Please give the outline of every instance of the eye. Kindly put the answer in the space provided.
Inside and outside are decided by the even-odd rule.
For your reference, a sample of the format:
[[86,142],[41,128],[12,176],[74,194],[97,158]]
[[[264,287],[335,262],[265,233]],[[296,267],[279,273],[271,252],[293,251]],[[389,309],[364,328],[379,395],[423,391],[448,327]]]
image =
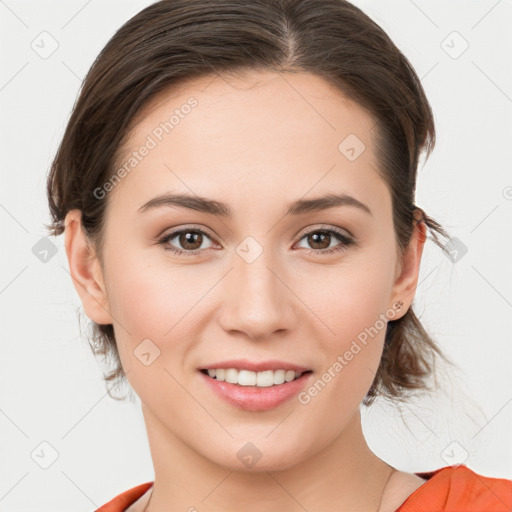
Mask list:
[[[196,254],[201,250],[206,248],[202,247],[205,237],[210,240],[210,236],[202,230],[195,228],[185,228],[167,234],[158,241],[158,243],[164,245],[164,248],[176,254],[191,256]],[[177,248],[171,245],[170,242],[175,239],[177,239],[177,243],[181,245],[184,249]]]
[[[313,247],[307,252],[322,255],[338,252],[345,250],[349,247],[358,244],[355,240],[344,232],[335,228],[317,228],[307,232],[301,237],[300,241],[304,239]],[[205,250],[212,247],[202,247],[205,239],[211,240],[211,237],[203,230],[196,228],[182,228],[182,229],[170,232],[158,240],[159,244],[163,245],[165,249],[179,255],[193,256],[198,254],[201,250]],[[181,245],[182,248],[173,246],[170,242],[176,239],[177,244]],[[341,243],[332,247],[330,245],[333,240],[337,240]]]
[[[354,239],[338,229],[333,228],[317,229],[308,231],[301,239],[301,240],[305,239],[313,247],[309,252],[317,253],[320,255],[333,253],[342,251],[353,245],[357,245]],[[330,242],[336,239],[341,243],[330,248]]]

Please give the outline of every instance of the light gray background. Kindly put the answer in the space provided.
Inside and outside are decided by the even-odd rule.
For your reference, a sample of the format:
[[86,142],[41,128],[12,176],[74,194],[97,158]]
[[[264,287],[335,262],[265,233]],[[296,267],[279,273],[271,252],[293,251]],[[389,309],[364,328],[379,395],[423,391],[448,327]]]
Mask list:
[[[130,487],[154,479],[140,404],[114,402],[106,395],[99,366],[79,332],[77,311],[81,306],[70,277],[62,237],[51,239],[58,251],[44,263],[31,250],[46,234],[41,224],[49,220],[45,190],[46,176],[82,80],[97,54],[120,25],[150,2],[146,0],[0,1],[0,34],[2,50],[0,72],[1,185],[0,214],[2,249],[0,267],[1,348],[0,397],[0,511],[91,511]],[[363,413],[364,430],[371,448],[389,463],[404,471],[426,471],[461,461],[483,475],[512,479],[512,377],[510,369],[512,350],[512,270],[510,254],[512,243],[512,174],[509,155],[512,131],[512,104],[511,39],[512,1],[358,0],[354,2],[382,26],[411,61],[422,80],[436,117],[438,140],[434,153],[419,173],[417,204],[442,224],[469,249],[455,264],[431,242],[427,242],[414,308],[426,327],[462,371],[442,381],[442,391],[404,408],[405,425],[396,411],[382,403]],[[51,40],[44,30],[59,44],[53,55],[41,57],[32,47],[51,49]]]

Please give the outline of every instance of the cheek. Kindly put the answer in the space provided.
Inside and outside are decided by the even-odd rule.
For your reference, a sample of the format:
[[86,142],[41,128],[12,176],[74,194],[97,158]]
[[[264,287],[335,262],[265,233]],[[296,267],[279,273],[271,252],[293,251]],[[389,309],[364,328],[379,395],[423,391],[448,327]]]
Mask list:
[[[357,271],[352,266],[343,272],[337,271],[337,278],[333,276],[325,281],[323,292],[318,292],[316,298],[318,315],[322,320],[322,335],[318,336],[324,363],[311,387],[305,390],[307,395],[303,397],[304,401],[311,401],[311,407],[316,409],[314,416],[326,418],[325,427],[329,434],[325,437],[333,436],[344,428],[366,395],[374,379],[382,353],[387,324],[385,315],[389,290],[389,280],[385,266]],[[323,323],[328,326],[329,330],[324,329]]]
[[[169,298],[173,296],[164,279],[158,279],[158,275],[152,269],[144,258],[142,253],[131,250],[125,245],[122,251],[110,251],[106,270],[108,278],[106,281],[109,307],[112,314],[117,343],[125,372],[134,365],[133,357],[135,349],[146,339],[151,340],[160,350],[161,340],[164,334],[173,324],[173,305]],[[167,294],[163,294],[163,288],[167,288]]]
[[[301,291],[304,301],[320,320],[317,338],[321,344],[323,355],[323,368],[319,376],[320,380],[328,382],[323,389],[321,382],[317,386],[321,391],[322,398],[317,403],[317,407],[325,408],[324,413],[334,421],[339,421],[343,411],[352,410],[361,402],[371,385],[381,358],[388,320],[386,316],[392,284],[393,258],[380,256],[384,254],[391,254],[391,249],[382,248],[372,251],[360,252],[336,267],[322,267],[309,274],[307,283],[302,286]],[[333,403],[338,404],[338,408],[331,408]]]
[[159,258],[144,257],[143,252],[139,252],[137,257],[129,257],[125,254],[110,260],[116,263],[107,267],[108,278],[107,284],[110,310],[112,314],[121,358],[125,369],[139,365],[139,361],[134,361],[134,353],[142,342],[147,343],[151,353],[152,344],[144,340],[149,339],[160,352],[157,366],[165,364],[169,354],[177,355],[185,345],[180,341],[189,338],[194,326],[190,325],[200,312],[203,305],[201,300],[214,285],[216,278],[209,273],[199,271],[197,266],[192,265],[179,267],[167,265]]
[[316,318],[321,328],[327,334],[322,338],[326,340],[333,339],[332,347],[338,350],[342,348],[366,329],[376,325],[382,329],[381,315],[385,314],[389,304],[389,299],[392,288],[392,277],[393,262],[392,258],[383,258],[361,253],[345,260],[338,265],[329,267],[321,265],[309,269],[306,280],[302,280],[294,290],[312,312],[312,318]]

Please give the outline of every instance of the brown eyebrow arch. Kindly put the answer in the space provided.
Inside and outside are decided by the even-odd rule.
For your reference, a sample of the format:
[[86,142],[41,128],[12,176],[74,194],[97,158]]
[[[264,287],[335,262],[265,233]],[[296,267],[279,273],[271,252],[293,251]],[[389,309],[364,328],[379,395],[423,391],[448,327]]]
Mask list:
[[[168,193],[164,193],[151,199],[139,208],[139,212],[144,212],[148,210],[164,206],[170,207],[175,206],[194,210],[214,215],[228,218],[232,218],[232,212],[229,206],[224,203],[194,195]],[[330,194],[324,196],[306,200],[302,199],[293,202],[289,207],[286,215],[299,215],[341,206],[350,206],[358,208],[370,215],[373,215],[369,207],[352,196],[345,194]]]

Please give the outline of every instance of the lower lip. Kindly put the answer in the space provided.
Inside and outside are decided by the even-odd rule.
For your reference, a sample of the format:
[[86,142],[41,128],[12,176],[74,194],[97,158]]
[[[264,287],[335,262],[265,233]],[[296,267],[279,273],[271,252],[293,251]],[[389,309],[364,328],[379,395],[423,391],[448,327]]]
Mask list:
[[293,381],[267,387],[245,386],[230,383],[223,381],[219,381],[199,371],[200,375],[204,379],[206,383],[217,395],[236,407],[251,411],[263,411],[272,409],[280,405],[299,393],[313,373],[305,373]]

